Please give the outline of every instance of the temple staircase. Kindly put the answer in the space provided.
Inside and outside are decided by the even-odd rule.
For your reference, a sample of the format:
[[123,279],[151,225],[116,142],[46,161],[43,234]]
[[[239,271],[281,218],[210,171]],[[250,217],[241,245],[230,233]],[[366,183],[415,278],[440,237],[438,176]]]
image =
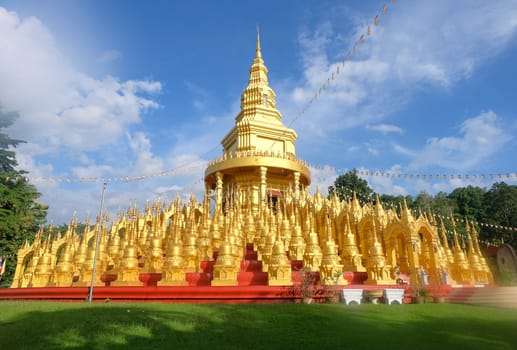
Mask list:
[[257,259],[257,253],[254,249],[253,243],[248,243],[246,246],[246,250],[244,258],[241,262],[241,270],[238,274],[238,286],[264,285],[268,285],[268,276],[267,272],[262,272],[262,262]]
[[449,294],[446,299],[446,302],[490,306],[517,309],[517,287],[465,287],[461,288],[454,288]]

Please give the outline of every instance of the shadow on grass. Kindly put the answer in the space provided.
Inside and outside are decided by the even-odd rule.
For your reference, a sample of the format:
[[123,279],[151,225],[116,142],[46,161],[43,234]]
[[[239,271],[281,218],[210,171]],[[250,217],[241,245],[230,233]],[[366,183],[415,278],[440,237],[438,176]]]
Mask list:
[[353,307],[341,305],[313,305],[291,304],[261,305],[193,305],[163,304],[101,304],[95,305],[40,303],[0,303],[0,308],[7,307],[8,315],[0,313],[0,349],[158,349],[165,348],[188,349],[324,349],[338,347],[342,349],[441,349],[515,349],[517,342],[517,316],[513,311],[453,305],[358,305]]

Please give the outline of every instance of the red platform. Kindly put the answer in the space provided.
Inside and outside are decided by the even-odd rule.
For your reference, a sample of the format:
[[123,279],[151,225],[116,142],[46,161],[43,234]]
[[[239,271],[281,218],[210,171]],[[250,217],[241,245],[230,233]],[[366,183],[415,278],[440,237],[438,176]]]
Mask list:
[[[93,298],[96,301],[146,301],[150,302],[155,301],[175,303],[266,303],[299,302],[303,299],[296,291],[296,286],[241,285],[237,286],[209,286],[197,285],[195,286],[148,286],[116,287],[106,286],[94,287]],[[89,292],[89,287],[45,287],[43,288],[12,288],[0,289],[0,300],[42,300],[65,301],[85,301]],[[381,290],[387,288],[401,288],[398,286],[346,285],[338,288],[358,288],[366,290]],[[324,290],[319,290],[314,298],[314,302],[325,302]],[[411,291],[407,290],[405,302],[410,302]]]
[[[301,298],[295,296],[293,287],[276,287],[260,285],[249,285],[245,286],[186,286],[170,287],[166,286],[106,287],[95,287],[93,293],[94,301],[104,301],[108,299],[114,301],[158,301],[182,303],[255,303],[295,302]],[[38,300],[81,301],[86,300],[89,291],[88,287],[47,287],[43,288],[13,288],[0,290],[0,299],[7,300]]]
[[[297,260],[291,260],[293,286],[268,286],[268,272],[262,272],[262,262],[257,259],[257,253],[253,251],[253,244],[248,244],[237,278],[238,286],[211,286],[211,281],[213,277],[213,268],[215,261],[200,261],[200,272],[186,273],[185,278],[189,285],[183,286],[157,286],[157,282],[162,278],[161,274],[141,273],[138,279],[142,282],[142,286],[109,286],[116,279],[116,275],[104,274],[101,279],[106,285],[93,288],[93,298],[97,301],[104,301],[108,299],[114,301],[159,301],[177,303],[263,303],[300,302],[302,298],[299,286],[302,279],[299,271],[304,262]],[[44,287],[42,288],[22,288],[0,289],[0,300],[40,300],[85,301],[89,291],[88,287]],[[405,286],[395,285],[387,286],[363,285],[366,278],[366,273],[356,272],[346,272],[342,275],[350,284],[343,286],[335,286],[324,288],[319,286],[313,299],[316,303],[325,301],[325,295],[329,288],[353,288],[367,290],[375,290],[389,288],[406,288],[406,302],[410,301],[411,291]],[[315,283],[319,282],[319,273],[315,273]],[[430,289],[431,295],[436,294]],[[447,290],[440,293],[447,294]]]

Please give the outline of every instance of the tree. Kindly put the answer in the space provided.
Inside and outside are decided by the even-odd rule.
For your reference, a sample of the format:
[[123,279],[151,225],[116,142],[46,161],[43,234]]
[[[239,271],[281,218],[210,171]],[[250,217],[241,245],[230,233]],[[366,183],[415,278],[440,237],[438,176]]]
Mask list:
[[429,212],[433,210],[434,204],[434,200],[433,196],[429,195],[427,192],[423,191],[418,194],[415,199],[411,206],[411,208],[416,210],[421,213]]
[[34,186],[26,182],[23,176],[26,172],[22,170],[16,170],[17,162],[13,148],[23,141],[10,138],[3,130],[14,122],[17,114],[11,113],[3,113],[0,108],[0,256],[7,257],[7,267],[1,281],[9,283],[12,279],[15,268],[16,254],[21,244],[26,240],[32,240],[40,225],[44,223],[46,219],[46,211],[48,207],[37,202],[40,195]]
[[344,200],[352,197],[353,193],[355,192],[360,200],[364,202],[370,199],[370,198],[374,192],[369,186],[367,181],[358,177],[357,175],[357,171],[354,169],[342,175],[338,176],[334,182],[334,185],[328,187],[329,196],[332,196],[335,192],[341,200]]
[[469,186],[462,188],[457,188],[450,193],[448,197],[454,201],[456,205],[456,213],[463,217],[480,222],[486,222],[486,210],[484,201],[484,197],[486,190],[483,188],[471,186]]
[[[490,190],[484,195],[484,201],[487,209],[486,211],[487,223],[493,225],[509,227],[517,227],[517,186],[509,185],[503,182],[498,183],[494,183]],[[503,241],[510,244],[515,248],[517,248],[517,233],[511,230],[498,228],[499,227],[483,227],[482,233],[482,237],[497,241]]]
[[434,214],[441,216],[441,217],[449,215],[449,214],[455,207],[454,201],[453,200],[449,198],[448,194],[442,191],[440,191],[434,196],[433,201],[433,210]]
[[401,208],[404,201],[405,201],[408,206],[408,208],[413,208],[413,205],[414,201],[412,196],[410,195],[398,195],[396,196],[387,194],[383,194],[378,197],[385,208],[393,208],[397,209],[397,210]]

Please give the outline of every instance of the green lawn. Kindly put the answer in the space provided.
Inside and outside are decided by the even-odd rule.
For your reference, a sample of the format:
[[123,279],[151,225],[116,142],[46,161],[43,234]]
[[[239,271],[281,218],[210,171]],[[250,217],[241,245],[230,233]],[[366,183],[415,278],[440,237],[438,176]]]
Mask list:
[[97,304],[40,302],[0,302],[0,349],[241,349],[415,349],[419,350],[428,349],[517,349],[517,314],[514,310],[450,304],[397,305],[365,305],[321,304],[227,305],[217,304],[203,305],[148,303],[119,303]]

